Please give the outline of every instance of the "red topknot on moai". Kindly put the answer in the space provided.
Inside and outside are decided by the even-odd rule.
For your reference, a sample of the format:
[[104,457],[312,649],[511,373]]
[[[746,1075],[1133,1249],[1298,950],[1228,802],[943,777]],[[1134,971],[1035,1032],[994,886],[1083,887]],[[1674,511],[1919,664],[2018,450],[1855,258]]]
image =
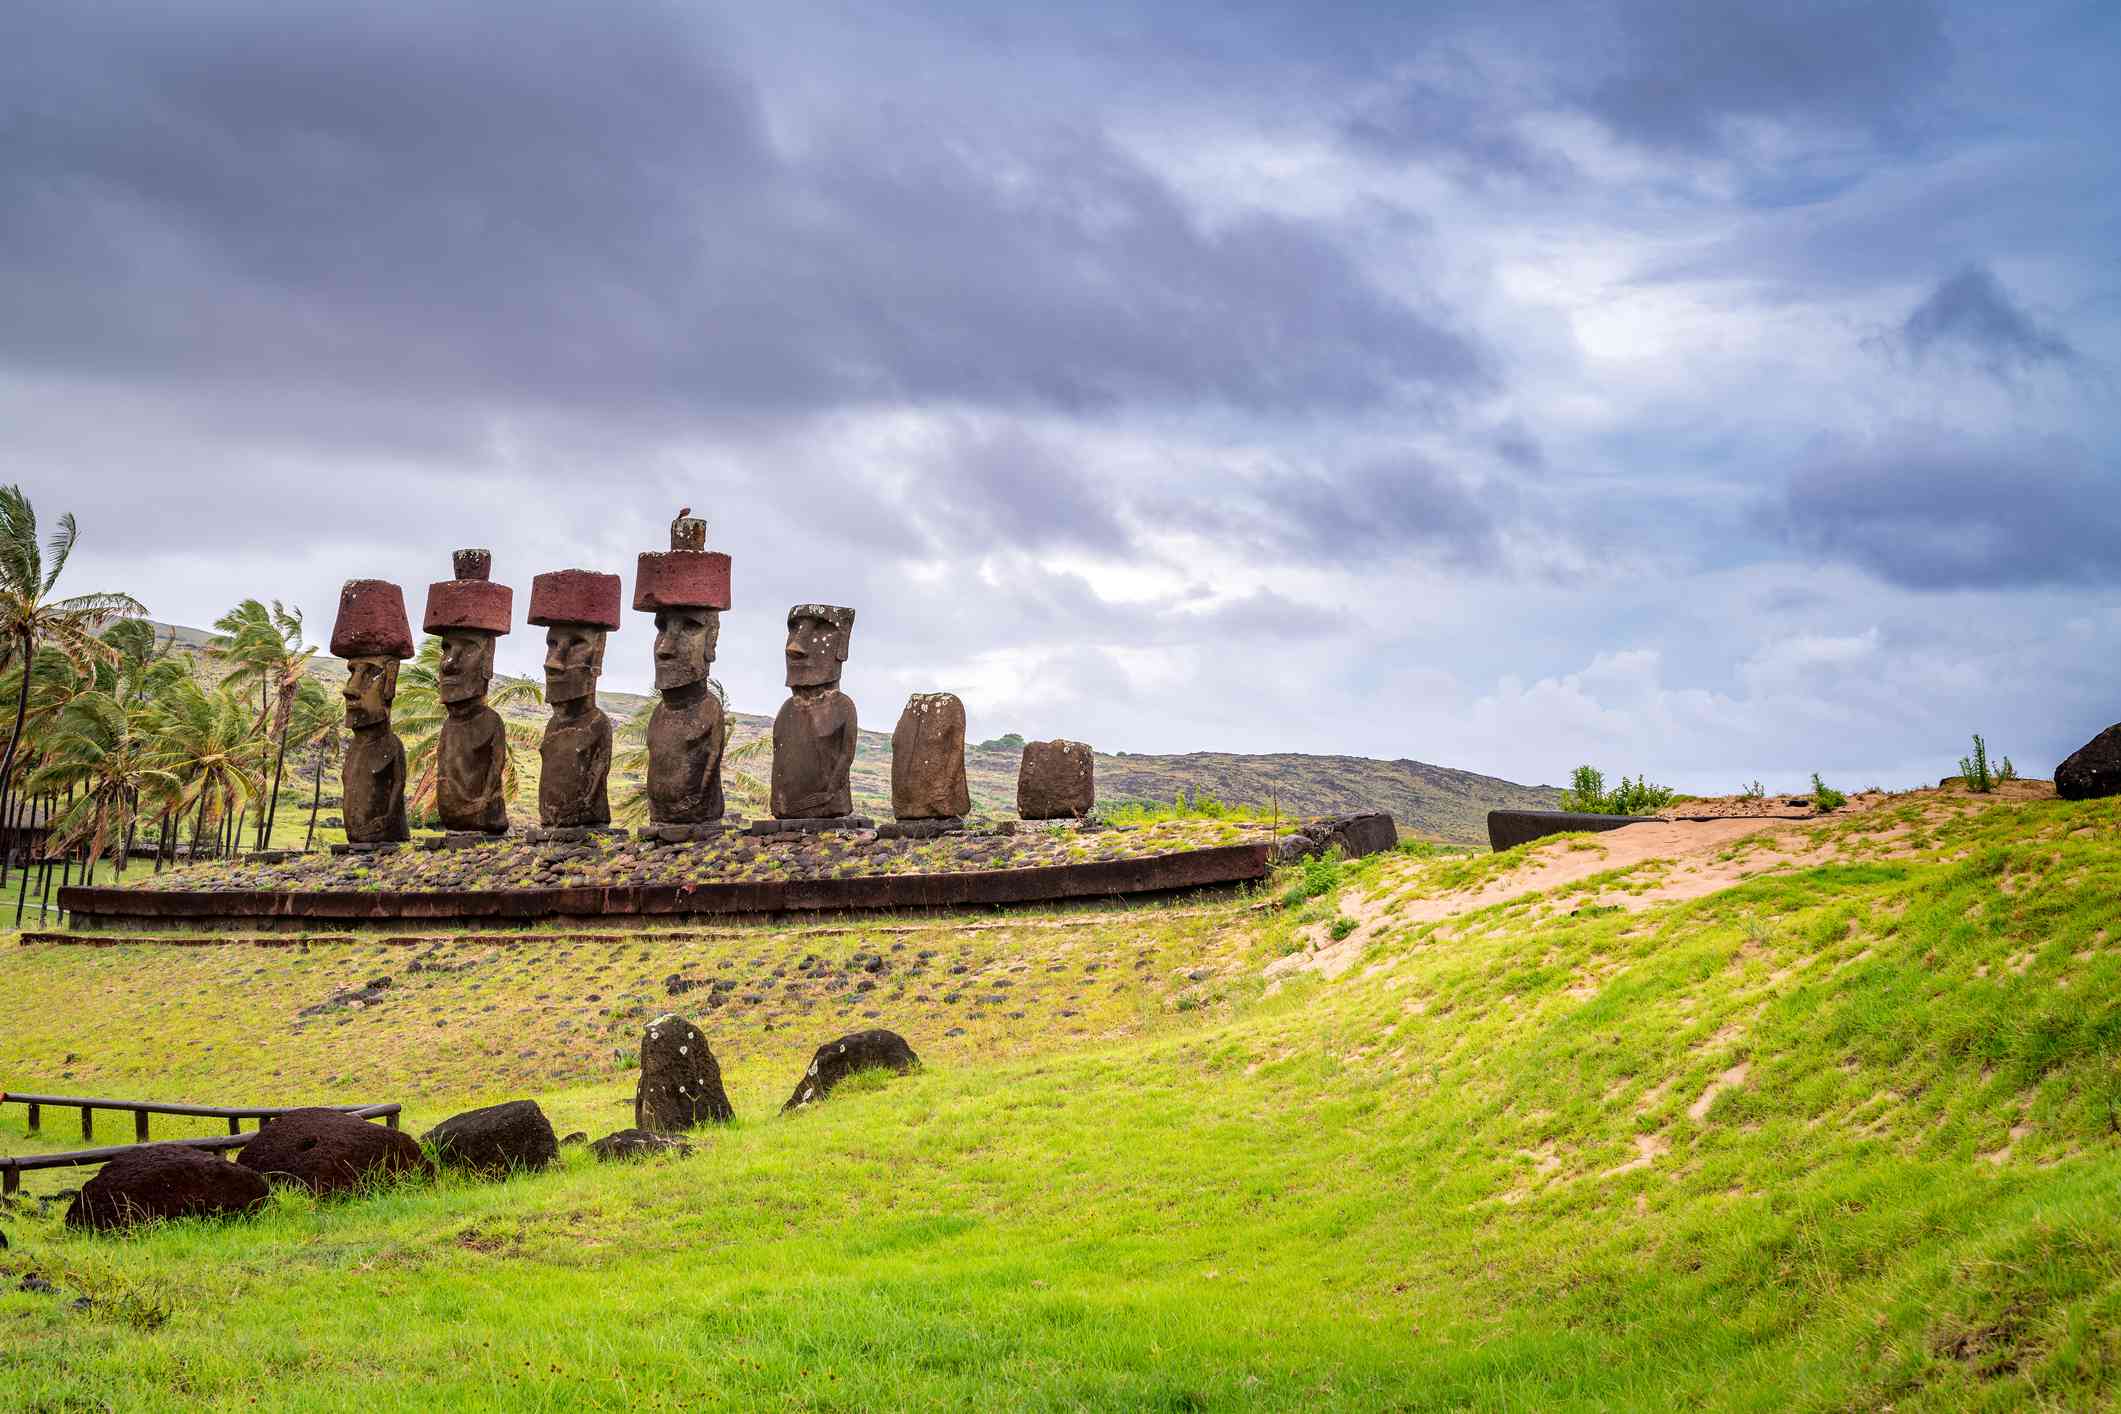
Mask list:
[[425,631],[442,637],[444,645],[438,676],[438,695],[447,713],[437,746],[437,808],[443,825],[448,831],[498,835],[507,832],[508,822],[503,776],[507,753],[505,731],[498,715],[485,703],[493,669],[495,640],[512,627],[512,589],[490,581],[491,552],[468,548],[453,554],[455,578],[429,586],[424,619]]
[[607,784],[612,752],[612,728],[608,717],[596,704],[596,688],[601,672],[608,632],[620,626],[621,582],[618,576],[580,569],[539,573],[533,583],[528,621],[547,629],[545,671],[547,700],[554,710],[541,741],[540,820],[543,832],[596,830],[610,825]]
[[350,738],[342,766],[343,815],[348,844],[364,847],[410,840],[405,805],[406,761],[403,743],[392,730],[391,716],[401,661],[413,656],[414,648],[401,587],[383,580],[357,579],[344,583],[330,642],[331,653],[347,662],[349,678],[342,692]]
[[708,685],[718,643],[720,613],[730,608],[730,556],[705,550],[706,524],[686,507],[670,525],[670,550],[643,552],[638,556],[633,608],[655,616],[655,684],[660,696],[648,727],[650,825],[641,836],[676,842],[723,829],[725,809],[720,773],[728,733],[722,703]]

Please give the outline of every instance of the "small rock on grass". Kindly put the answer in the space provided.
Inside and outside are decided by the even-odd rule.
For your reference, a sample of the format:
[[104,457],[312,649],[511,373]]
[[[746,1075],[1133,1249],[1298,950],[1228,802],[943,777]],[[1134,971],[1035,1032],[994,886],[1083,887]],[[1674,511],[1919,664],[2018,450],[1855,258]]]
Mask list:
[[597,1159],[604,1161],[617,1161],[650,1157],[658,1154],[689,1155],[692,1151],[692,1144],[676,1136],[654,1133],[634,1127],[614,1132],[593,1142],[589,1147]]
[[422,1136],[422,1143],[433,1150],[440,1164],[489,1176],[501,1176],[513,1169],[540,1170],[551,1164],[558,1156],[558,1143],[548,1119],[534,1101],[525,1099],[476,1109],[450,1117]]
[[886,1069],[903,1075],[921,1063],[905,1039],[894,1032],[879,1028],[850,1034],[819,1047],[791,1097],[783,1106],[783,1114],[823,1098],[838,1084],[860,1070]]

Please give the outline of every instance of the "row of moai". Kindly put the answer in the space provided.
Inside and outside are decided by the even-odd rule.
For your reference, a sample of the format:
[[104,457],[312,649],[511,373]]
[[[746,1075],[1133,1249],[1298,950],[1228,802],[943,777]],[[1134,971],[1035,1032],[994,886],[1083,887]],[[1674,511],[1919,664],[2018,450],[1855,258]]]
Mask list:
[[[850,608],[815,603],[795,605],[787,614],[786,683],[791,692],[774,721],[770,819],[746,823],[727,816],[721,778],[729,726],[710,681],[722,614],[730,608],[730,557],[705,548],[706,522],[682,511],[671,527],[670,549],[639,555],[632,608],[654,616],[655,705],[647,727],[649,824],[640,837],[674,844],[741,828],[767,833],[873,828],[874,822],[854,814],[850,779],[857,743],[857,708],[840,686],[856,615]],[[512,627],[513,590],[491,579],[491,552],[463,549],[454,555],[454,578],[429,585],[423,630],[443,640],[436,687],[445,715],[435,753],[436,809],[447,843],[470,843],[508,833],[506,728],[488,701],[496,641]],[[613,755],[613,725],[595,701],[607,634],[620,626],[620,577],[571,568],[534,576],[528,620],[546,629],[545,683],[551,713],[540,744],[539,821],[531,840],[576,840],[612,831],[607,782]],[[406,753],[391,724],[400,665],[416,653],[402,590],[389,581],[362,579],[344,585],[330,650],[349,665],[344,695],[350,738],[343,765],[343,811],[349,847],[367,850],[409,842]],[[960,699],[947,692],[912,696],[893,734],[892,796],[896,835],[937,835],[962,829],[971,804],[965,769],[966,716]],[[1027,745],[1019,780],[1019,815],[1041,821],[1085,816],[1094,802],[1093,755],[1080,743],[1055,741]]]

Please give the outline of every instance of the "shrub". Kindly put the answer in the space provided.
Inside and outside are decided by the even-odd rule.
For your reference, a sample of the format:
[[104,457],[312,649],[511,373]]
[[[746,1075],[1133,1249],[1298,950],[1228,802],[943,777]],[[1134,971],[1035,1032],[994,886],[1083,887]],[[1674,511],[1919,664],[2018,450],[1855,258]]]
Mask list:
[[1342,857],[1337,849],[1327,855],[1309,857],[1302,864],[1300,877],[1283,896],[1283,906],[1293,908],[1311,899],[1323,896],[1337,889],[1342,881]]
[[1354,931],[1358,925],[1355,919],[1343,915],[1335,919],[1329,930],[1330,936],[1336,942],[1344,939]]
[[1606,791],[1602,772],[1589,765],[1582,765],[1573,772],[1571,788],[1563,793],[1559,806],[1561,810],[1587,813],[1633,815],[1652,814],[1670,804],[1675,794],[1671,789],[1649,783],[1646,774],[1636,780],[1624,775],[1611,793]]
[[1764,789],[1761,781],[1755,780],[1743,788],[1740,794],[1743,799],[1758,801],[1764,799]]
[[1960,773],[1970,791],[1978,793],[1987,793],[1993,790],[1998,777],[1992,774],[1984,739],[1979,733],[1972,736],[1973,749],[1972,756],[1960,758]]
[[1826,785],[1818,772],[1814,772],[1812,777],[1814,806],[1820,812],[1830,812],[1838,809],[1845,804],[1847,798],[1844,793]]

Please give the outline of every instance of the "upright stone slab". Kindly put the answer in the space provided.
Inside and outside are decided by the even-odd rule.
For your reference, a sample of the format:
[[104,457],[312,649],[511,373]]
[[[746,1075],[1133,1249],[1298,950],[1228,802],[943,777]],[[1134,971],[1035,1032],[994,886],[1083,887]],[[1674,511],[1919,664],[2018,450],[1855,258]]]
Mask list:
[[398,585],[382,580],[358,579],[344,583],[330,644],[333,655],[347,661],[348,681],[342,692],[349,741],[342,765],[342,806],[345,831],[350,844],[377,844],[407,841],[410,837],[405,805],[406,759],[404,745],[392,727],[392,711],[401,663],[415,652],[402,591]]
[[635,1106],[635,1124],[638,1129],[659,1133],[679,1132],[704,1124],[730,1122],[735,1116],[723,1087],[719,1066],[702,1032],[689,1021],[672,1013],[654,1019],[643,1034]]
[[855,617],[854,609],[820,604],[794,605],[788,616],[789,634],[785,650],[790,697],[775,718],[771,792],[773,813],[778,820],[841,819],[852,815],[851,770],[857,739],[856,704],[838,689]]
[[1094,754],[1086,744],[1066,740],[1027,742],[1021,759],[1018,788],[1018,814],[1025,820],[1081,818],[1089,815],[1095,803]]
[[648,792],[651,826],[713,826],[726,814],[721,768],[728,739],[724,709],[709,680],[718,645],[720,614],[730,606],[730,557],[705,550],[706,523],[685,509],[671,524],[670,550],[639,555],[633,608],[655,616],[655,685],[660,698],[648,723]]
[[970,812],[971,802],[965,769],[966,715],[961,699],[947,692],[912,695],[892,735],[892,793],[894,817],[900,821],[959,819]]
[[542,573],[534,577],[528,621],[547,630],[545,670],[546,700],[553,710],[540,743],[539,813],[541,826],[548,830],[592,828],[609,825],[608,776],[612,757],[613,725],[595,701],[608,632],[618,627],[621,585],[618,576],[579,569]]
[[446,712],[436,747],[437,812],[446,831],[504,835],[509,826],[504,780],[508,751],[505,726],[487,702],[497,637],[508,632],[512,622],[512,589],[490,581],[491,553],[481,549],[466,549],[454,553],[454,579],[429,585],[423,629],[444,639],[438,675],[438,696]]

